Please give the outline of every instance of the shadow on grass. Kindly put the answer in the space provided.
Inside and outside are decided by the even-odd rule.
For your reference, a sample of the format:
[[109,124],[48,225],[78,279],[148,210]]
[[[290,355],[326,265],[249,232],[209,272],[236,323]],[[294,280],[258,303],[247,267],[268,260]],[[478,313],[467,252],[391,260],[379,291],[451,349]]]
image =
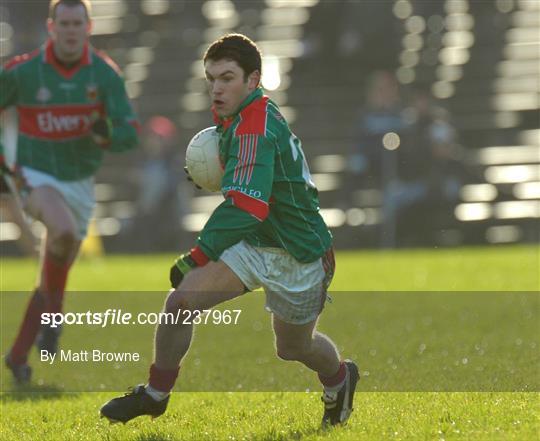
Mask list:
[[[269,430],[267,433],[257,435],[249,434],[249,441],[278,441],[301,440],[306,437],[317,435],[322,436],[336,434],[335,429],[324,429],[320,427],[315,427],[302,430],[291,428],[288,430],[278,431],[274,429]],[[137,437],[135,441],[170,441],[170,434],[162,434],[158,433],[142,434]]]
[[157,433],[153,434],[149,434],[141,435],[136,438],[136,441],[170,441],[171,437],[167,435],[161,435]]
[[0,400],[3,402],[12,402],[50,400],[62,399],[62,400],[75,398],[79,396],[79,392],[68,392],[53,385],[43,385],[29,384],[27,385],[18,385],[13,387],[13,389],[6,391],[1,391],[0,396]]
[[328,428],[326,429],[319,426],[315,426],[313,427],[301,430],[292,427],[287,430],[283,430],[277,431],[274,429],[269,430],[267,433],[255,435],[248,439],[255,441],[278,441],[301,440],[307,437],[316,436],[314,435],[322,436],[329,435],[327,436],[335,435],[336,431],[342,428]]

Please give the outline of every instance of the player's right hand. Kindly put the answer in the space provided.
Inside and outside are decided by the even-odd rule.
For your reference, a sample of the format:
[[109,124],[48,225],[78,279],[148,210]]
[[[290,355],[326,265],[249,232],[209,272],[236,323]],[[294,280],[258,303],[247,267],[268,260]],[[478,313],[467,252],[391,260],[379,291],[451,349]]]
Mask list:
[[190,174],[188,170],[187,166],[184,166],[184,172],[185,172],[187,176],[187,180],[191,182],[197,189],[201,190],[202,188],[193,181],[193,179]]
[[175,261],[173,265],[170,270],[169,277],[170,282],[172,288],[178,288],[183,279],[188,272],[197,267],[197,263],[193,259],[190,253],[186,253],[179,256]]
[[92,125],[90,130],[92,138],[96,144],[101,146],[105,146],[110,143],[113,129],[111,119],[102,117],[95,120]]

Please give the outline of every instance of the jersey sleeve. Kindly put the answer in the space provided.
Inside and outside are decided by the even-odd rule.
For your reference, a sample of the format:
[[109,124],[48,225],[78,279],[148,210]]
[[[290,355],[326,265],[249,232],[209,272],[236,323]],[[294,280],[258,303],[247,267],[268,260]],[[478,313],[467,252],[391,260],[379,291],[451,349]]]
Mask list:
[[273,142],[262,135],[247,134],[236,137],[225,166],[225,171],[222,183],[222,191],[226,200],[216,208],[201,232],[197,242],[198,247],[212,260],[218,260],[223,251],[241,240],[256,229],[267,217],[269,213],[269,202],[272,190],[275,155],[275,147]]
[[14,71],[4,67],[0,67],[0,112],[4,110],[5,108],[15,104],[17,100],[18,91],[17,90],[17,83]]
[[103,100],[107,117],[111,120],[113,128],[110,144],[106,148],[113,152],[122,152],[136,147],[138,143],[138,122],[127,95],[123,78],[115,72],[113,72],[108,82],[104,92]]

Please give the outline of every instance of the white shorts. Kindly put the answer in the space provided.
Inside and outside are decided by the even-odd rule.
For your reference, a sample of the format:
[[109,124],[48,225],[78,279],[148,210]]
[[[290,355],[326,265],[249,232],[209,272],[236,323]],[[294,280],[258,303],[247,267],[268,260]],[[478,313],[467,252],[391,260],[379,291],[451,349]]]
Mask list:
[[286,251],[280,248],[253,247],[245,241],[241,241],[224,251],[220,258],[240,279],[250,291],[263,286],[266,296],[266,309],[270,311],[285,322],[298,325],[308,323],[316,319],[322,310],[327,296],[326,292],[333,276],[334,268],[333,250],[329,249],[325,255],[312,263],[300,263]]
[[76,181],[62,181],[49,174],[27,167],[22,167],[21,170],[24,177],[29,186],[33,188],[44,186],[48,186],[57,190],[63,197],[75,218],[77,226],[78,237],[81,241],[86,236],[89,222],[95,205],[94,188],[94,178],[91,177]]

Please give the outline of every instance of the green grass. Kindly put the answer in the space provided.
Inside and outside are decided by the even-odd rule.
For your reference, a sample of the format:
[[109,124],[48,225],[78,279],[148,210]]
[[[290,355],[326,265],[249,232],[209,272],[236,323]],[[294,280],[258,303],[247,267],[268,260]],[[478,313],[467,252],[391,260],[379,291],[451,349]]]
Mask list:
[[[1,439],[12,440],[54,439],[63,440],[287,440],[468,439],[479,440],[525,440],[538,438],[540,402],[538,392],[494,392],[490,390],[538,390],[539,378],[538,296],[527,293],[510,294],[505,291],[535,291],[540,288],[538,247],[495,247],[466,249],[369,252],[342,252],[337,255],[338,268],[333,286],[334,303],[327,305],[320,327],[334,338],[345,356],[355,357],[365,375],[355,400],[355,413],[346,427],[324,432],[319,430],[321,406],[318,392],[276,392],[318,390],[314,375],[297,364],[289,364],[275,359],[267,315],[263,309],[263,295],[256,292],[223,307],[242,309],[239,326],[199,326],[179,384],[180,390],[238,390],[239,392],[184,392],[174,394],[166,415],[154,421],[147,418],[136,420],[125,426],[112,426],[97,418],[99,406],[118,393],[90,392],[103,384],[104,390],[120,390],[146,379],[147,362],[151,359],[152,326],[132,326],[90,331],[87,326],[66,327],[62,347],[83,348],[91,345],[105,349],[140,350],[143,362],[116,369],[106,366],[58,364],[49,368],[32,355],[36,383],[31,388],[16,389],[2,366]],[[79,261],[71,274],[66,311],[100,311],[110,307],[149,312],[159,310],[167,289],[167,269],[172,257],[147,255]],[[28,294],[11,292],[30,290],[37,265],[30,260],[2,259],[0,269],[2,296],[1,349],[4,353],[14,336]],[[490,392],[423,392],[435,389]],[[398,293],[373,293],[377,291],[402,291]],[[264,390],[269,392],[240,392],[247,390]],[[484,291],[466,294],[457,291]],[[84,290],[105,292],[79,293]],[[431,294],[427,291],[451,291]]]

